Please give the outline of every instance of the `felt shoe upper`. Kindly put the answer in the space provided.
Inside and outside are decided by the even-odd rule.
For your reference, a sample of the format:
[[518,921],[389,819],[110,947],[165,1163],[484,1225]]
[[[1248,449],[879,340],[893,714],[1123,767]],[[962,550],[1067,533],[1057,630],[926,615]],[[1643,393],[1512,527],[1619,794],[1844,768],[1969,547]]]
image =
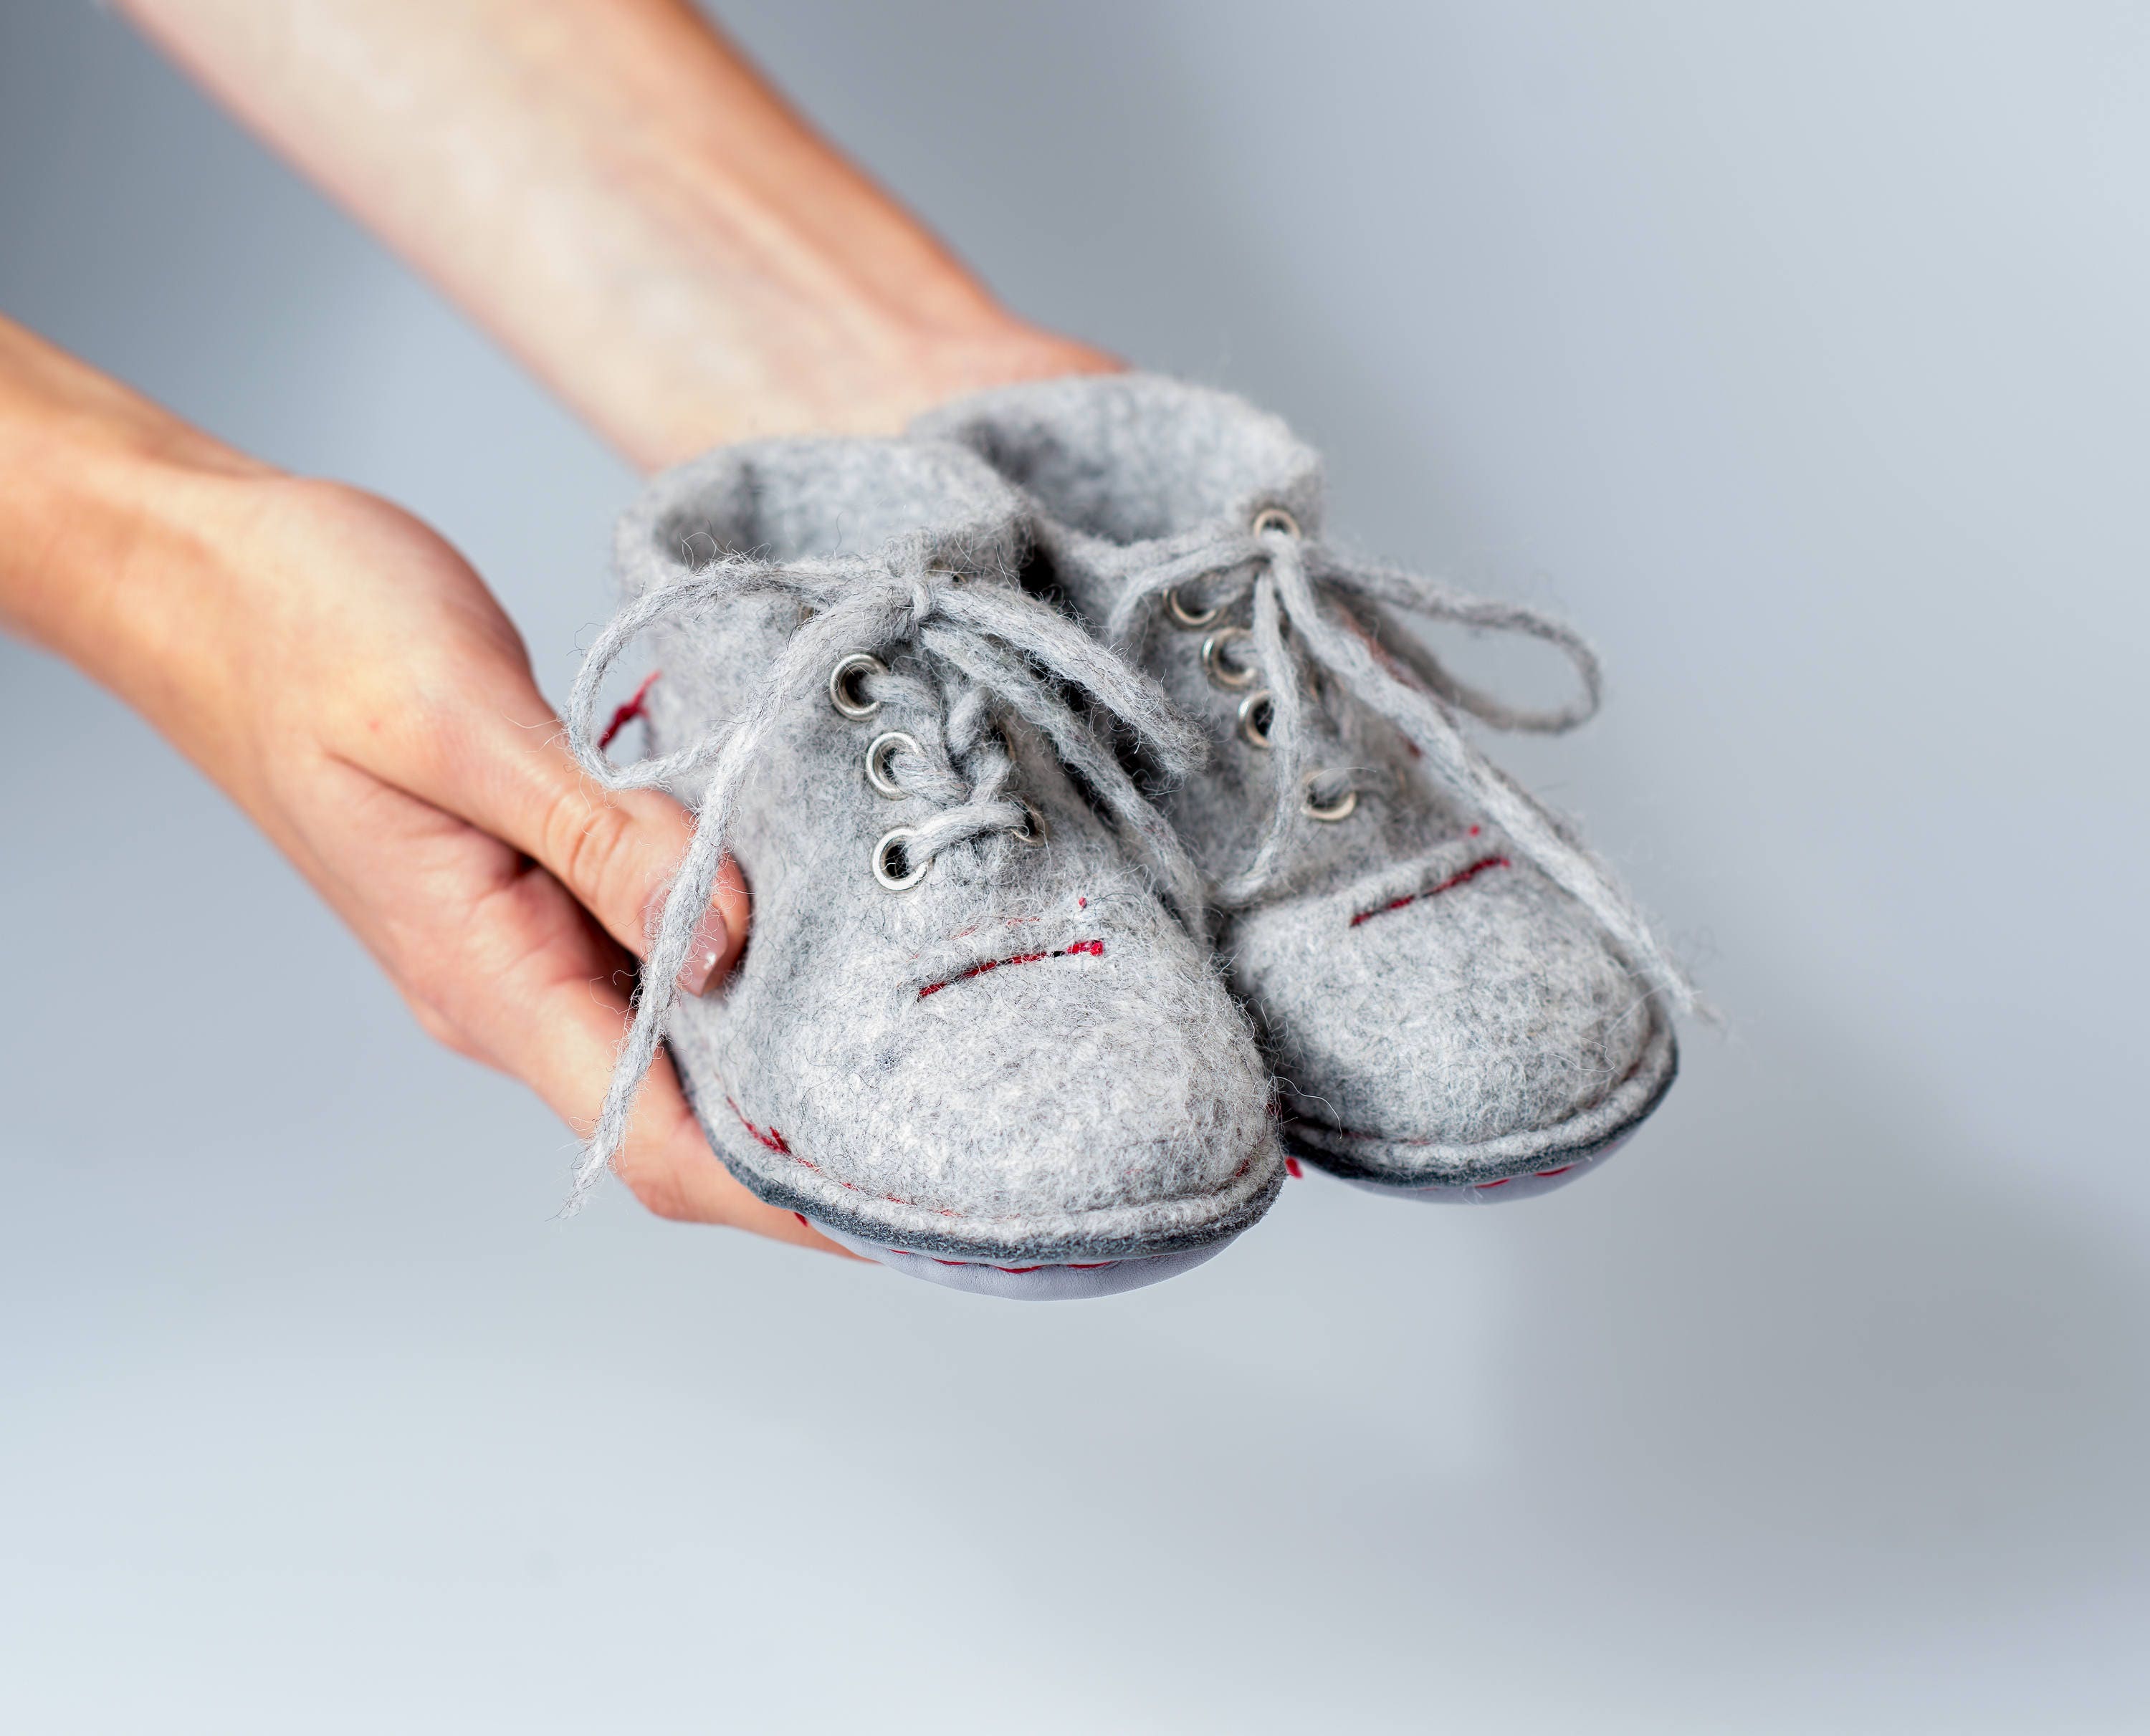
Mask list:
[[1406,1186],[1476,1186],[1591,1154],[1630,1126],[1670,1082],[1670,1030],[1636,979],[1575,904],[1531,866],[1481,837],[1461,838],[1385,874],[1262,905],[1239,916],[1230,930],[1235,979],[1275,1054],[1289,1058],[1279,1084],[1299,1145],[1316,1149],[1327,1165],[1359,1178]]
[[[593,663],[640,638],[660,673],[646,697],[653,758],[608,773],[662,784],[701,810],[696,849],[718,830],[754,894],[753,928],[742,961],[717,992],[671,1002],[664,1028],[686,1089],[716,1151],[756,1195],[871,1245],[961,1260],[1082,1263],[1157,1257],[1221,1241],[1251,1224],[1275,1195],[1282,1161],[1267,1113],[1267,1070],[1203,943],[1194,870],[1062,689],[1076,686],[1169,758],[1194,747],[1155,687],[1012,581],[1023,550],[1020,506],[1003,482],[965,453],[896,441],[795,440],[723,449],[661,477],[620,526],[616,560],[628,601]],[[674,901],[694,897],[692,852]]]
[[[1300,1148],[1345,1174],[1404,1187],[1474,1185],[1602,1145],[1655,1105],[1675,1060],[1663,1001],[1687,990],[1623,893],[1558,822],[1484,759],[1458,727],[1461,714],[1514,727],[1564,728],[1595,706],[1596,662],[1571,632],[1528,611],[1454,594],[1411,576],[1347,562],[1323,545],[1321,461],[1279,420],[1232,396],[1149,375],[1067,379],[992,391],[942,408],[915,425],[916,438],[956,443],[983,457],[1033,501],[1040,553],[1028,577],[1137,660],[1211,735],[1209,763],[1160,796],[1220,905],[1216,946],[1263,1033]],[[1532,633],[1574,658],[1585,685],[1582,702],[1557,714],[1517,712],[1453,677],[1394,617],[1411,610],[1453,621]]]

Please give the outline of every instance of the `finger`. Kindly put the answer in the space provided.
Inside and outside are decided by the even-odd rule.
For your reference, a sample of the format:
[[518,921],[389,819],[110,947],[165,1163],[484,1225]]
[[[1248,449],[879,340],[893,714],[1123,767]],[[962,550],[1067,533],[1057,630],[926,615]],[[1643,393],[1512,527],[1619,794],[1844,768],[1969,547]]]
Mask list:
[[[448,1018],[467,1039],[532,1085],[563,1119],[580,1130],[594,1124],[628,1017],[626,962],[590,925],[563,888],[542,869],[523,868],[498,886],[472,911],[472,954],[458,979],[485,986],[458,999]],[[714,1157],[668,1059],[662,1054],[643,1084],[614,1170],[644,1205],[661,1216],[679,1220],[728,1225],[786,1242],[844,1252],[791,1214],[758,1200]]]
[[[384,965],[430,1034],[463,1054],[525,1080],[569,1125],[586,1130],[595,1121],[626,1022],[630,961],[558,882],[498,839],[412,796],[331,760],[310,784],[341,842],[332,851],[303,847],[294,857]],[[644,1204],[667,1218],[729,1225],[789,1242],[840,1251],[783,1210],[764,1205],[734,1179],[709,1150],[668,1062],[661,1059],[643,1087],[617,1169]]]
[[[416,769],[412,793],[467,819],[541,863],[619,943],[639,957],[645,956],[662,903],[692,836],[692,818],[679,803],[658,792],[605,790],[588,776],[566,745],[563,727],[523,670],[495,671],[488,694],[474,694],[451,720],[437,720]],[[750,918],[749,892],[735,864],[725,860],[709,910],[699,923],[680,986],[696,994],[724,979],[744,945]]]

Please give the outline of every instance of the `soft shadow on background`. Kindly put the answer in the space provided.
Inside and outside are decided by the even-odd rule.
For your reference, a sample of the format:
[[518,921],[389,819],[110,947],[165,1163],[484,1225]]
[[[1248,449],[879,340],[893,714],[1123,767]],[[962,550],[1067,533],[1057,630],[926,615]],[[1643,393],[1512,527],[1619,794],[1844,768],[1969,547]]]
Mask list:
[[[1500,751],[1594,832],[1687,944],[1733,1029],[1689,1039],[1685,1079],[1628,1155],[1583,1186],[1511,1210],[1405,1209],[1307,1180],[1229,1256],[1172,1286],[1080,1308],[1000,1306],[640,1216],[622,1194],[560,1223],[569,1137],[516,1088],[429,1048],[356,948],[210,789],[114,703],[49,661],[0,644],[0,1727],[40,1730],[2124,1730],[2150,1722],[2150,1187],[2142,1126],[2144,635],[2150,632],[2150,18],[2124,4],[1801,7],[1113,3],[1063,8],[755,0],[723,15],[792,93],[1030,313],[1278,407],[1328,449],[1341,528],[1367,546],[1570,612],[1608,657],[1611,704],[1582,739]],[[380,488],[444,528],[504,595],[557,695],[608,606],[602,552],[633,479],[442,304],[90,6],[34,0],[0,11],[0,309],[265,457]]]

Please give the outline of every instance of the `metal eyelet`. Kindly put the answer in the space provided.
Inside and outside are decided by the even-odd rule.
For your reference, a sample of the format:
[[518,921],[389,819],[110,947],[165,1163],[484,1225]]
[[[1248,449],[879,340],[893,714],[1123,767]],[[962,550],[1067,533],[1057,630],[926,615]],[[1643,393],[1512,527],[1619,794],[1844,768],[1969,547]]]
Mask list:
[[1017,801],[1026,812],[1027,821],[1024,829],[1010,831],[1009,835],[1020,843],[1031,847],[1040,847],[1045,843],[1047,834],[1047,825],[1042,813],[1032,803],[1017,797]]
[[1337,800],[1325,806],[1316,802],[1314,793],[1316,782],[1329,774],[1318,769],[1305,775],[1301,781],[1301,807],[1303,813],[1317,821],[1335,823],[1350,818],[1358,806],[1359,791],[1348,787]]
[[1214,687],[1229,691],[1238,691],[1253,686],[1259,674],[1258,667],[1251,663],[1242,666],[1226,663],[1222,654],[1229,647],[1252,639],[1252,633],[1246,628],[1234,626],[1223,628],[1208,637],[1202,644],[1200,657],[1203,671]]
[[899,747],[917,757],[923,754],[916,738],[903,732],[888,731],[876,737],[868,746],[865,757],[865,771],[868,782],[877,793],[888,799],[902,799],[911,793],[892,780],[887,770],[887,761]]
[[1241,701],[1237,710],[1239,733],[1252,747],[1266,751],[1271,745],[1269,730],[1274,711],[1274,692],[1264,687],[1247,694]]
[[883,834],[874,848],[871,861],[874,875],[881,885],[890,891],[907,889],[922,879],[931,865],[931,860],[912,865],[903,847],[916,834],[916,828],[899,826]]
[[1199,611],[1189,609],[1181,599],[1177,589],[1166,591],[1165,605],[1168,616],[1177,626],[1190,631],[1198,630],[1214,624],[1224,611],[1222,603]]
[[856,652],[842,658],[831,672],[828,686],[829,697],[835,709],[849,720],[859,721],[870,717],[881,708],[882,701],[865,699],[855,691],[855,678],[869,673],[886,675],[888,667],[875,655]]
[[1257,538],[1269,532],[1280,532],[1296,540],[1301,536],[1300,527],[1294,516],[1284,509],[1273,506],[1262,510],[1254,516],[1250,527],[1251,534]]

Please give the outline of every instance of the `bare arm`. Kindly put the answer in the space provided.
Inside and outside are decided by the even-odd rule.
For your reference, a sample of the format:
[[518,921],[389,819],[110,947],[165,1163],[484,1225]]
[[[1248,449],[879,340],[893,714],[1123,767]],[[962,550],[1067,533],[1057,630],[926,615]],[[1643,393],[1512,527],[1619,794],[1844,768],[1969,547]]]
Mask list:
[[[525,1080],[570,1123],[587,1129],[600,1103],[624,1020],[631,954],[642,950],[643,913],[667,880],[689,834],[685,815],[661,795],[606,793],[583,779],[534,682],[519,637],[476,574],[442,539],[391,504],[338,485],[295,478],[244,456],[0,318],[0,624],[66,657],[133,704],[247,813],[364,942],[432,1036]],[[755,1200],[710,1154],[669,1070],[659,1069],[640,1101],[618,1172],[654,1210],[827,1247],[792,1217]],[[736,954],[748,922],[744,892],[734,879],[720,889],[691,988],[719,978]]]
[[633,460],[654,467],[725,439],[795,431],[892,432],[916,410],[969,388],[1114,365],[1089,346],[1038,330],[1008,314],[927,231],[810,128],[685,0],[121,0],[122,7],[241,117],[442,285]]
[[[256,463],[0,319],[0,623],[69,659],[139,710],[244,807],[366,943],[433,1035],[527,1080],[567,1120],[588,1125],[622,1029],[630,954],[689,835],[686,818],[665,798],[595,791],[567,756],[514,629],[475,572],[432,531],[386,501]],[[126,9],[256,127],[441,283],[635,460],[654,466],[722,440],[772,432],[893,430],[917,410],[968,388],[1115,364],[1009,316],[917,224],[823,143],[679,0],[121,0]],[[829,1245],[745,1192],[709,1153],[674,1082],[661,1066],[643,1092],[619,1171],[653,1210]],[[720,887],[687,987],[721,983],[751,918],[735,875]]]

